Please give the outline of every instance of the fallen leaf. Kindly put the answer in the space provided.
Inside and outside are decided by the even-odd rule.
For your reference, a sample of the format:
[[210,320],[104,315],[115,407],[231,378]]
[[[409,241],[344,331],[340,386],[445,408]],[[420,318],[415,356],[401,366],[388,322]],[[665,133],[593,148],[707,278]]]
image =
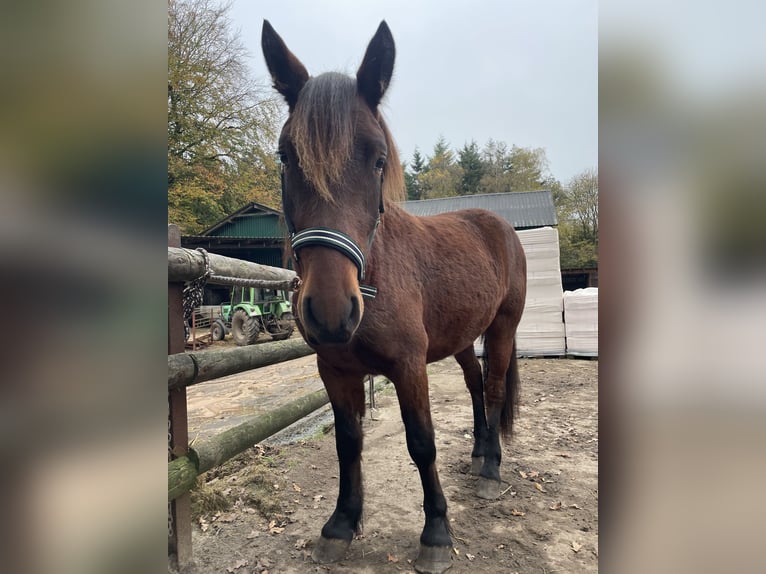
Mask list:
[[572,550],[576,553],[578,553],[582,547],[582,545],[577,543],[578,542],[573,541],[571,546]]
[[455,547],[453,547],[454,553],[457,555],[459,555],[459,550]]
[[226,568],[227,572],[232,573],[241,568],[247,565],[248,565],[248,561],[244,559],[240,559],[231,566]]
[[305,548],[307,544],[307,540],[302,538],[295,541],[295,548],[297,549],[301,549]]
[[521,511],[515,510],[517,509],[512,509],[511,511],[511,515],[514,516],[523,516],[527,513]]
[[236,517],[234,513],[226,513],[228,514],[223,514],[218,517],[217,519],[219,522],[230,523],[234,521]]
[[560,501],[549,507],[550,510],[560,510],[562,507],[562,501],[561,503]]
[[498,550],[506,548],[504,544],[500,544],[496,547]]
[[320,494],[313,496],[313,500],[316,502],[320,502],[319,501],[324,498],[324,495]]
[[292,488],[293,486],[293,490],[297,492],[301,492],[301,488],[298,484],[294,483],[293,482]]
[[543,493],[547,493],[547,492],[540,483],[534,483],[536,489]]
[[199,523],[202,531],[205,532],[209,529],[209,526],[207,522],[204,518],[205,517],[200,517],[199,519]]
[[388,554],[388,556],[387,560],[390,562],[391,562],[395,563],[399,561],[399,558],[390,554]]
[[274,483],[273,486],[273,487],[275,490],[279,490],[279,488],[280,488],[278,483]]
[[535,478],[539,476],[539,472],[533,470],[528,473],[528,476],[531,478]]
[[527,473],[526,473],[523,471],[519,471],[520,476],[525,479],[527,478]]
[[580,507],[576,504],[572,504],[568,506],[569,508],[580,509]]
[[257,537],[260,536],[260,532],[253,529],[246,537],[248,539],[252,539]]
[[286,528],[277,526],[277,522],[273,520],[269,522],[269,532],[273,534],[275,534],[282,533],[285,529]]
[[473,561],[475,557],[476,556],[469,553],[466,553],[466,557],[469,561]]

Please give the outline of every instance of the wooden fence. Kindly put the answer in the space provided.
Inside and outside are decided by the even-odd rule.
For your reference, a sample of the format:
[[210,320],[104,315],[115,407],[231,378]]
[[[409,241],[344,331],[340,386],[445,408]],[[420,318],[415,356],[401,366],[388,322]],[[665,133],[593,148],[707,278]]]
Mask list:
[[194,485],[199,474],[213,468],[300,419],[328,402],[328,397],[323,389],[300,398],[265,415],[258,415],[194,448],[189,448],[186,391],[188,386],[216,378],[309,355],[314,352],[304,341],[295,339],[225,350],[213,350],[185,353],[182,292],[185,282],[194,281],[208,271],[210,283],[226,284],[228,279],[235,278],[263,282],[274,288],[289,290],[294,286],[295,273],[289,270],[270,267],[213,254],[204,255],[200,252],[180,248],[180,233],[176,225],[168,225],[168,391],[169,411],[168,434],[169,457],[168,470],[168,495],[169,507],[168,524],[169,552],[174,555],[178,570],[184,572],[192,566],[192,525],[189,489]]

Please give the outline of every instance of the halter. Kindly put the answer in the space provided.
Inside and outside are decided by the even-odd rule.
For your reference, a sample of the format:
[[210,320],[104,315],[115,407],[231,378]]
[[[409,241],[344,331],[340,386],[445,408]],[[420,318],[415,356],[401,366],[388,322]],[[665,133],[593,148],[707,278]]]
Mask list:
[[[363,252],[355,241],[348,235],[338,230],[325,227],[312,227],[306,228],[296,233],[294,225],[285,212],[284,214],[286,223],[290,236],[294,259],[298,261],[297,249],[310,245],[318,245],[337,250],[351,260],[357,268],[360,292],[364,298],[373,299],[377,296],[377,288],[369,285],[365,285],[361,283],[365,276],[366,260]],[[383,176],[381,172],[380,183],[381,187],[379,209],[378,216],[372,231],[368,237],[367,246],[368,252],[371,247],[384,210],[382,184],[383,186]],[[282,204],[284,210],[285,200],[285,189],[284,168],[283,164],[280,172],[281,182]]]

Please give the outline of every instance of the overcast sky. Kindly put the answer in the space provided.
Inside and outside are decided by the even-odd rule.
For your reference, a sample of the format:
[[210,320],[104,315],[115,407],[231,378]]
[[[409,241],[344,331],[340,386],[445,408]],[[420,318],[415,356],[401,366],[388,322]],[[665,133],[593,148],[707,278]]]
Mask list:
[[369,41],[381,20],[386,19],[396,42],[397,53],[393,79],[382,109],[403,158],[409,161],[416,146],[427,156],[441,134],[455,151],[473,139],[482,147],[490,137],[517,146],[545,148],[551,173],[565,185],[576,173],[598,165],[597,36],[597,0],[475,0],[387,0],[379,3],[356,0],[275,0],[271,2],[235,0],[231,12],[233,23],[251,54],[251,65],[256,78],[269,78],[260,48],[262,19],[268,19],[312,76],[329,70],[355,74]]

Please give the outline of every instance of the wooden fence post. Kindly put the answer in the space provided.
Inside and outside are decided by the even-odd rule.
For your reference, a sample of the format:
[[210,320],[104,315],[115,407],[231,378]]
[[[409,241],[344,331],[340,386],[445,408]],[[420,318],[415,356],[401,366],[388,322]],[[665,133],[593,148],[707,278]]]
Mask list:
[[[192,542],[191,496],[187,492],[169,502],[169,551],[175,555],[177,569],[182,573],[190,569],[193,563]],[[168,425],[169,441],[169,461],[187,454],[188,444],[187,400],[185,388],[169,389],[168,403],[169,407],[169,421]],[[182,296],[183,282],[168,283],[168,354],[182,353],[185,349]],[[180,230],[176,225],[168,225],[168,247],[180,247],[181,243]]]

